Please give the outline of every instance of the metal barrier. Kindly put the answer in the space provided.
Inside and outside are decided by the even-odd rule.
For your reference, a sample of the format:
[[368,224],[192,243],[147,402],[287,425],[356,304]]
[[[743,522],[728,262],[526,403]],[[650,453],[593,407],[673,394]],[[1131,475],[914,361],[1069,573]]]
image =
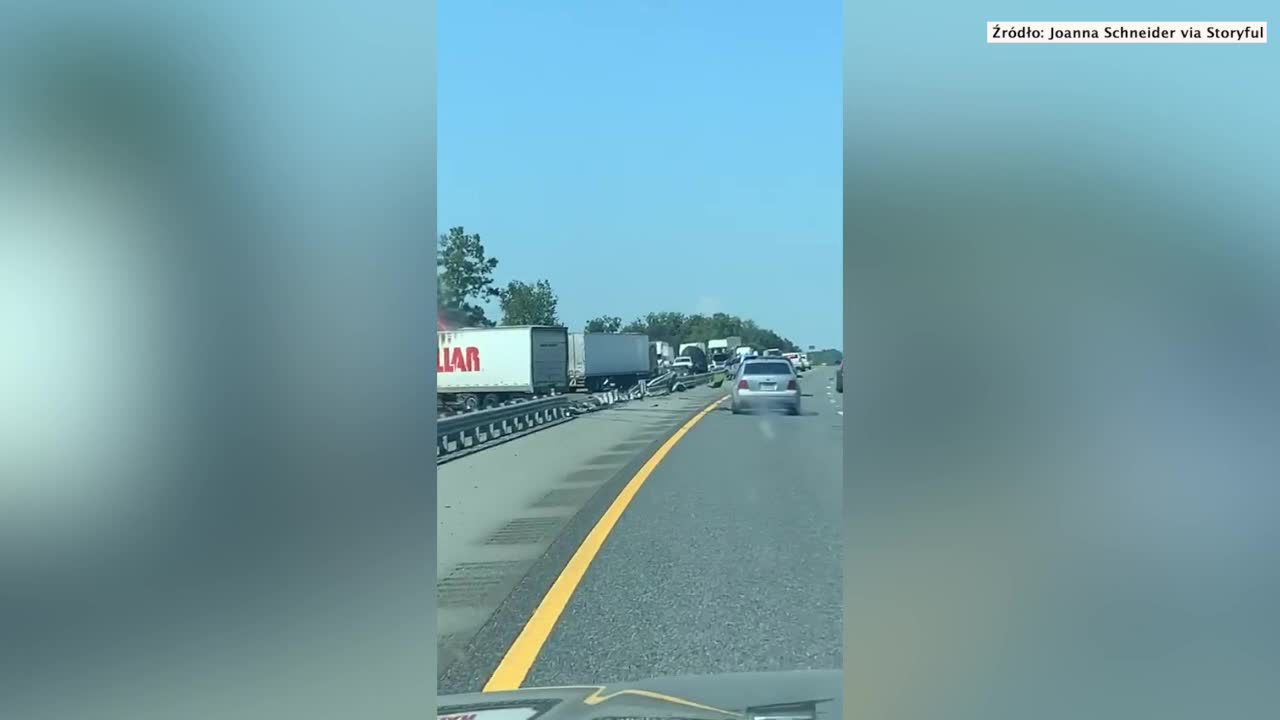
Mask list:
[[490,445],[572,419],[570,403],[568,396],[558,395],[533,400],[514,402],[494,408],[438,418],[437,423],[437,463],[456,458]]
[[644,385],[643,395],[663,394],[669,392],[677,392],[708,383],[722,372],[709,372],[697,374],[683,374],[670,371],[658,377],[651,380]]
[[670,371],[646,382],[642,382],[626,390],[614,389],[585,396],[557,394],[533,399],[516,399],[493,408],[461,412],[437,417],[437,460],[438,464],[534,431],[570,420],[579,415],[593,412],[628,401],[678,392],[711,382],[723,373],[680,374]]
[[642,397],[651,395],[664,394],[671,391],[672,383],[676,376],[676,372],[669,371],[649,380],[641,386],[640,396]]
[[709,383],[717,373],[706,372],[708,373],[692,374],[679,376],[674,379],[672,386],[672,391],[682,391],[700,385]]

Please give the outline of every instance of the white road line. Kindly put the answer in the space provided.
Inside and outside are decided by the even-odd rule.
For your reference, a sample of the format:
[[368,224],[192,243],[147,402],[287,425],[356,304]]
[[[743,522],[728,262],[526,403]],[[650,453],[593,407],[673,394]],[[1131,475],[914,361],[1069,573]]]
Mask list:
[[843,415],[843,411],[841,410],[837,410],[837,414],[842,416]]
[[772,441],[775,436],[774,431],[770,423],[769,423],[764,419],[759,420],[759,427],[762,434],[766,439]]

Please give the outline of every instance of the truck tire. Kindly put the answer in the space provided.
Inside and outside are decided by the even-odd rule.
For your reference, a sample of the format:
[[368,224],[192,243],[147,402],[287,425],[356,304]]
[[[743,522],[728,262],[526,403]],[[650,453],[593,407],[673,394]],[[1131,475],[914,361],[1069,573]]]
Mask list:
[[484,409],[489,409],[497,407],[501,404],[501,399],[498,395],[490,393],[483,396],[481,403],[481,407]]
[[479,396],[471,393],[461,394],[459,398],[459,402],[464,411],[474,411],[479,409],[481,405],[481,400]]

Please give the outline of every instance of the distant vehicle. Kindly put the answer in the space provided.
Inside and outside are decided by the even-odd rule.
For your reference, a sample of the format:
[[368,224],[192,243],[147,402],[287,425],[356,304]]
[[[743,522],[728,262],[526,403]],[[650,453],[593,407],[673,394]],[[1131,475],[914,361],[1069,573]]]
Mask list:
[[692,372],[694,367],[694,362],[692,358],[688,356],[682,355],[676,357],[672,363],[672,367],[678,372],[682,371],[686,373]]
[[681,355],[686,355],[689,348],[697,348],[705,354],[707,351],[707,342],[687,342],[685,343],[681,343],[678,347],[678,353]]
[[782,353],[780,349],[776,348],[771,348],[763,351],[762,356],[765,357],[781,357]]
[[812,365],[807,354],[802,352],[803,353],[799,353],[802,369],[806,371],[811,369]]
[[723,365],[728,363],[732,358],[736,349],[741,344],[741,338],[738,336],[731,336],[726,338],[712,339],[707,342],[706,349],[708,356],[710,360]]
[[566,392],[569,386],[568,333],[565,327],[541,326],[507,326],[490,328],[466,328],[438,331],[437,393],[438,405],[468,410],[493,407],[509,400],[556,392]]
[[803,364],[800,353],[796,352],[791,352],[787,353],[784,353],[783,357],[790,361],[797,371],[802,371],[806,369]]
[[669,361],[673,360],[676,354],[674,349],[670,342],[658,340],[650,343],[659,358]]
[[708,371],[708,358],[704,350],[697,344],[689,344],[680,354],[692,360],[692,371],[695,373],[704,373]]
[[647,335],[635,333],[584,333],[570,333],[569,340],[569,371],[571,387],[583,387],[592,392],[600,391],[607,387],[628,388],[637,384],[641,378],[647,378],[651,371],[650,344]]
[[843,382],[844,360],[842,357],[836,372],[836,391],[839,393],[843,393]]
[[708,364],[715,363],[723,366],[732,356],[731,352],[726,347],[716,347],[709,349],[707,353],[708,359]]
[[801,393],[795,368],[784,358],[767,357],[744,359],[735,375],[735,383],[731,392],[732,412],[736,414],[753,409],[782,409],[793,415],[798,415],[800,411]]
[[756,350],[750,346],[740,345],[735,348],[734,353],[738,359],[740,359],[745,356],[754,355]]

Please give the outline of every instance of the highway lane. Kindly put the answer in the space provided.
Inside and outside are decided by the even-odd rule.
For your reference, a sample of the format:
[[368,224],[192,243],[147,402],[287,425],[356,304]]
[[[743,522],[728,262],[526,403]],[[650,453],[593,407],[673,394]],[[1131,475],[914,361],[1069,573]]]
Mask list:
[[[803,415],[792,417],[780,415],[731,415],[726,402],[697,422],[650,473],[615,525],[536,654],[522,686],[629,680],[662,675],[840,667],[842,642],[841,548],[843,396],[834,392],[834,367],[813,369],[802,379]],[[491,624],[493,637],[505,637],[471,659],[492,673],[537,603],[515,602]],[[547,553],[558,574],[569,558],[563,553]],[[460,684],[475,691],[476,675]],[[463,688],[441,684],[442,692]]]
[[[488,448],[437,467],[437,623],[439,668],[444,672],[467,657],[467,645],[531,568],[553,567],[556,562],[538,561],[558,537],[571,544],[591,514],[590,504],[609,501],[616,492],[616,479],[632,475],[627,465],[649,452],[692,415],[724,392],[701,386],[682,393],[625,403]],[[484,680],[466,680],[461,687],[469,687]],[[496,648],[505,641],[499,638],[489,643]],[[473,672],[484,673],[482,664]]]

